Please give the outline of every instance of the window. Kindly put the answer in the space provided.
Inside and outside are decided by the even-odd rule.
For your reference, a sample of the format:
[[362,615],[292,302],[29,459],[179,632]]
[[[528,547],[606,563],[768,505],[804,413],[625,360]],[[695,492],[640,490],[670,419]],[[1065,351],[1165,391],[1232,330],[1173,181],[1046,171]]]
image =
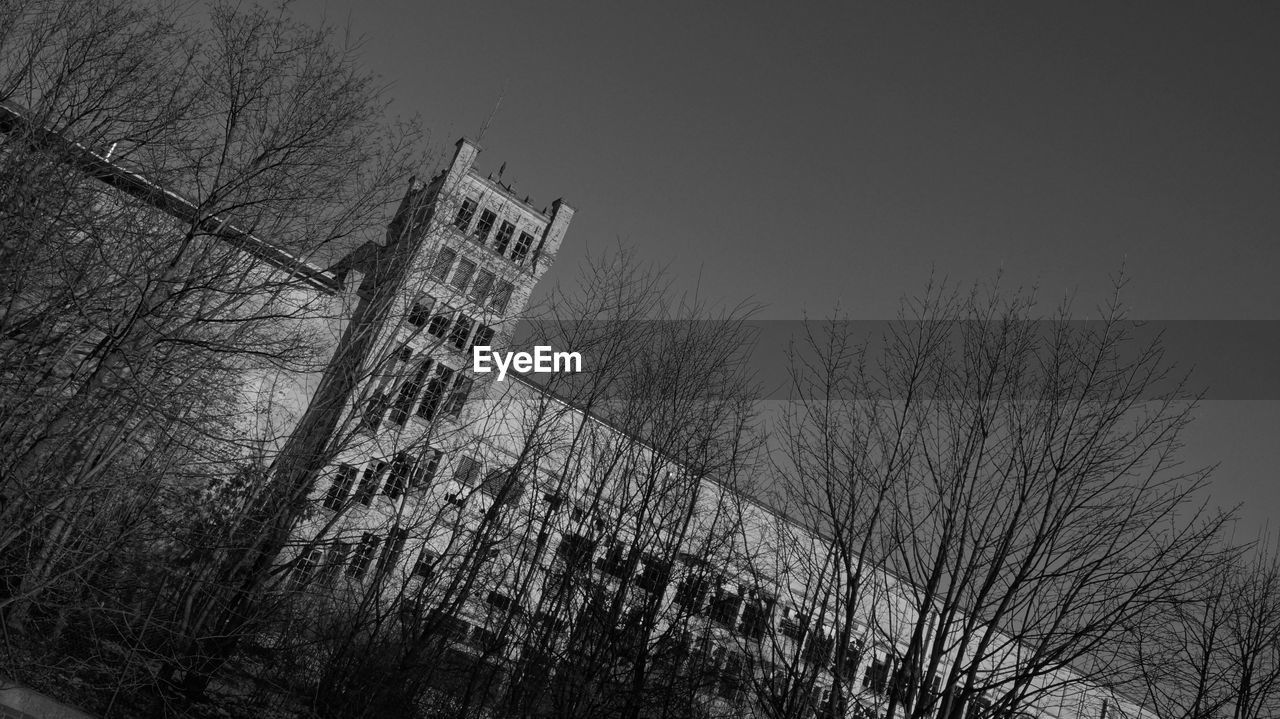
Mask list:
[[475,321],[464,313],[459,313],[450,332],[447,340],[450,345],[459,351],[464,350],[468,347],[468,343]]
[[408,536],[408,528],[400,527],[393,527],[389,533],[387,541],[379,558],[376,571],[383,572],[394,566],[398,561]]
[[[900,664],[893,673],[891,680],[890,690],[901,704],[911,704],[914,700],[917,686],[916,673],[905,664]],[[980,715],[986,717],[993,716],[990,710],[991,705],[988,703],[985,709]]]
[[295,561],[290,580],[290,590],[297,590],[303,588],[310,580],[314,571],[319,564],[323,551],[318,547],[313,546],[304,550]]
[[821,631],[816,631],[810,634],[809,640],[805,647],[803,658],[816,668],[826,669],[831,659],[831,654],[834,647],[834,637],[827,635]]
[[770,608],[767,602],[757,599],[746,602],[743,610],[738,630],[746,637],[757,640],[761,640],[766,632],[769,624]]
[[505,312],[513,294],[514,287],[510,282],[500,281],[494,293],[491,297],[490,306],[496,313],[501,314]]
[[387,394],[383,392],[377,392],[368,400],[365,413],[361,421],[361,428],[373,431],[377,430],[380,425],[382,417],[390,404],[390,400]]
[[480,650],[486,653],[495,653],[502,652],[505,647],[505,643],[495,631],[482,627],[476,627],[472,635],[472,641]]
[[459,229],[465,233],[475,213],[478,204],[476,200],[472,198],[466,198],[462,203],[455,218],[454,225]]
[[377,494],[378,488],[381,483],[381,479],[388,463],[378,460],[373,462],[366,468],[356,493],[356,501],[368,507],[372,502],[373,497]]
[[533,615],[532,624],[547,627],[557,631],[564,631],[568,624],[565,618],[559,617],[548,611],[543,610],[537,612]]
[[443,339],[452,323],[453,308],[445,304],[438,313],[431,318],[427,325],[426,329],[426,333],[438,339]]
[[565,534],[556,548],[556,556],[562,558],[571,569],[590,561],[595,551],[595,543],[580,535],[574,534]]
[[473,387],[474,382],[472,378],[464,376],[459,376],[456,381],[443,409],[445,416],[457,417],[465,404]]
[[515,227],[511,222],[503,220],[495,239],[494,250],[500,254],[505,254],[510,243]]
[[659,594],[664,593],[669,577],[671,564],[647,557],[644,561],[644,570],[635,582],[638,587],[650,593]]
[[381,539],[372,532],[365,532],[360,543],[353,554],[347,570],[348,575],[358,579],[363,578],[366,573],[374,555],[381,543]]
[[462,456],[455,471],[453,480],[467,487],[473,487],[479,475],[481,470],[481,464],[474,458],[467,456]]
[[805,615],[797,612],[790,608],[784,608],[783,615],[779,623],[779,628],[782,635],[798,642],[802,640],[807,631],[808,619]]
[[745,655],[732,651],[726,651],[723,667],[721,671],[718,692],[721,697],[730,701],[737,701],[744,683],[749,677],[748,667],[749,667],[748,659]]
[[332,480],[323,504],[327,509],[340,510],[345,502],[354,482],[357,472],[356,468],[346,464],[341,464]]
[[339,571],[346,563],[350,549],[350,545],[346,542],[339,540],[334,540],[331,544],[327,554],[325,566],[320,577],[320,582],[326,585],[330,584],[337,575]]
[[514,599],[496,591],[490,591],[487,598],[487,603],[496,608],[502,611],[509,611],[514,607],[519,608]]
[[457,256],[457,253],[451,249],[446,247],[442,247],[436,257],[430,273],[433,278],[441,282],[445,281],[449,270]]
[[389,477],[382,492],[393,500],[397,499],[409,489],[409,483],[413,469],[414,461],[410,454],[402,451],[396,454],[391,466]]
[[417,399],[424,380],[428,374],[433,361],[425,358],[415,373],[403,383],[399,391],[397,398],[389,416],[390,421],[398,425],[403,425],[407,420]]
[[460,291],[465,290],[477,266],[473,261],[464,258],[459,260],[452,276],[451,284]]
[[526,232],[521,232],[520,236],[511,252],[510,259],[519,265],[527,256],[532,246],[534,239],[530,233]]
[[710,618],[715,622],[730,628],[735,628],[738,613],[742,600],[740,596],[722,588],[716,590],[716,596],[710,607]]
[[681,605],[692,614],[698,614],[702,612],[704,603],[708,590],[708,581],[701,577],[686,577],[678,585],[674,599],[675,603]]
[[852,683],[860,667],[864,646],[863,640],[859,639],[853,639],[845,647],[840,660],[841,665],[839,668],[842,675],[848,682]]
[[496,277],[494,273],[488,270],[481,269],[477,275],[475,282],[472,286],[470,296],[477,304],[484,306],[493,289],[493,287]]
[[417,415],[428,420],[434,419],[436,413],[455,374],[453,370],[442,364],[437,363],[434,375],[427,383],[422,402],[418,409]]
[[484,482],[480,482],[480,493],[492,496],[492,498],[498,498],[507,487],[512,485],[511,478],[511,468],[499,468],[496,470],[489,470],[489,474],[484,476]]
[[419,558],[415,565],[413,575],[423,578],[426,581],[430,581],[434,575],[435,566],[438,556],[433,552],[424,548],[420,554]]
[[481,212],[480,217],[473,232],[473,238],[478,242],[483,243],[487,240],[490,233],[496,220],[496,214],[490,210],[486,209]]
[[598,561],[597,566],[604,572],[613,576],[621,578],[629,577],[634,567],[634,562],[627,549],[627,545],[622,542],[613,542],[603,558]]
[[862,686],[880,694],[884,694],[888,687],[892,658],[886,655],[883,659],[877,659],[873,660],[866,673]]
[[[974,711],[968,713],[969,716],[986,718],[992,716],[991,712],[992,702],[985,693],[973,698],[971,705]],[[1104,707],[1101,719],[1106,719],[1106,711]]]
[[442,451],[437,449],[429,448],[420,460],[419,467],[418,476],[415,481],[416,486],[424,486],[429,483],[434,479],[443,455]]
[[480,324],[477,329],[471,343],[470,347],[483,346],[491,346],[495,333],[494,329],[491,326]]
[[432,309],[435,303],[434,298],[428,297],[422,297],[415,301],[411,307],[407,319],[409,323],[417,327],[424,327],[427,323],[430,317]]

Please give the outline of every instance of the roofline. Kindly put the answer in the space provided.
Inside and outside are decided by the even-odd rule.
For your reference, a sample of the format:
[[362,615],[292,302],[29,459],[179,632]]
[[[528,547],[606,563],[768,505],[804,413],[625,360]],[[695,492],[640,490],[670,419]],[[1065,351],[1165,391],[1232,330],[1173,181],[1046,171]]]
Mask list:
[[81,171],[87,176],[135,198],[284,271],[327,295],[341,292],[342,283],[336,276],[215,215],[201,215],[199,206],[182,195],[158,185],[140,174],[128,170],[57,132],[36,124],[8,102],[0,102],[0,132],[10,135],[20,132],[28,132],[34,144],[57,151],[61,161]]

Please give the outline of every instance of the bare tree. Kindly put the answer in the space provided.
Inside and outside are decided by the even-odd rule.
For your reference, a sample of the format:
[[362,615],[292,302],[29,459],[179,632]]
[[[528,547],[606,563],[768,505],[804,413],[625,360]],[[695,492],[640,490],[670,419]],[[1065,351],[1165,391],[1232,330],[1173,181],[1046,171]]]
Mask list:
[[964,297],[932,287],[878,338],[859,340],[848,323],[831,323],[812,333],[797,355],[798,408],[788,417],[788,442],[780,462],[792,509],[804,527],[792,541],[803,561],[782,569],[808,633],[783,646],[795,658],[772,700],[778,716],[800,716],[815,684],[831,689],[816,700],[821,710],[838,715],[850,706],[890,716],[965,716],[964,711],[1012,713],[1047,704],[1121,711],[1109,690],[1135,628],[1190,600],[1217,551],[1214,539],[1222,518],[1203,515],[1196,502],[1207,472],[1180,470],[1175,453],[1195,400],[1171,372],[1158,343],[1141,343],[1115,304],[1088,322],[1070,322],[1065,308],[1050,320],[1038,321],[1031,296],[976,291]]
[[1263,538],[1231,560],[1209,569],[1191,601],[1171,607],[1168,613],[1140,628],[1135,661],[1140,679],[1139,692],[1160,717],[1194,718],[1231,716],[1237,719],[1271,716],[1276,712],[1280,675],[1277,647],[1280,643],[1280,572],[1274,546]]
[[329,323],[341,320],[341,308],[328,299],[340,284],[305,258],[323,262],[385,221],[384,213],[416,159],[414,130],[387,126],[377,84],[358,70],[353,49],[335,47],[331,32],[297,27],[284,15],[215,5],[197,27],[166,5],[44,0],[4,4],[0,56],[2,243],[0,247],[0,404],[0,608],[15,637],[38,633],[67,644],[12,640],[5,668],[32,676],[49,650],[51,665],[74,665],[56,653],[72,651],[90,673],[112,665],[115,696],[126,697],[153,683],[156,662],[188,653],[204,629],[190,602],[201,572],[219,548],[197,543],[215,536],[275,457],[282,427],[259,422],[260,405],[243,391],[256,377],[313,371],[327,361]]
[[[583,375],[550,378],[542,387],[523,382],[495,383],[454,422],[435,427],[420,440],[445,451],[435,481],[417,484],[400,511],[368,529],[378,538],[408,531],[400,569],[388,567],[386,582],[373,581],[372,603],[398,610],[344,614],[360,618],[360,632],[338,631],[341,647],[326,639],[315,707],[334,714],[403,710],[422,702],[446,705],[448,713],[498,709],[513,716],[634,716],[666,704],[666,716],[698,705],[695,686],[675,677],[670,664],[689,611],[667,599],[678,557],[728,556],[737,514],[728,510],[729,486],[748,454],[749,385],[736,358],[743,350],[747,329],[736,312],[694,320],[704,309],[668,298],[661,275],[620,257],[585,267],[583,285],[549,302],[532,343],[574,348],[586,357]],[[682,698],[660,688],[683,685]],[[707,357],[689,348],[712,348]]]

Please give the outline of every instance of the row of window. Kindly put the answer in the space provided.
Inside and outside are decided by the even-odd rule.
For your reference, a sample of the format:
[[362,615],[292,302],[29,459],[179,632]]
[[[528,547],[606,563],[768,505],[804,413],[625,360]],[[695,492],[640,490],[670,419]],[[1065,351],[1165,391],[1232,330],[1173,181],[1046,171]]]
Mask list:
[[370,431],[378,430],[384,416],[393,424],[403,426],[414,413],[429,423],[439,416],[458,417],[474,386],[473,379],[434,359],[426,358],[396,390],[377,392],[370,398],[360,426]]
[[[508,220],[502,220],[495,234],[494,229],[497,219],[497,213],[489,208],[481,209],[477,219],[478,201],[474,198],[465,198],[459,208],[454,220],[454,226],[465,234],[470,230],[469,236],[480,245],[488,245],[490,235],[493,235],[492,249],[500,255],[507,257],[513,262],[518,265],[524,262],[533,246],[534,237],[531,233],[522,230],[513,244],[512,239],[515,234],[516,226]],[[476,220],[473,228],[472,219]]]
[[[407,452],[398,452],[390,462],[383,460],[373,460],[366,466],[358,486],[354,486],[358,472],[354,465],[340,464],[327,490],[323,503],[326,508],[337,511],[348,505],[348,501],[370,507],[375,496],[380,492],[394,501],[417,486],[422,486],[433,480],[443,456],[442,450],[428,449],[422,456],[414,456]],[[353,485],[356,491],[352,495]]]
[[[744,596],[744,592],[732,590],[713,577],[694,574],[683,578],[676,587],[672,601],[693,615],[706,616],[710,621],[749,639],[762,640],[772,623],[775,602],[770,599]],[[642,560],[645,568],[634,579],[635,586],[653,593],[664,592],[670,578],[671,564],[652,557],[642,557],[635,547],[628,548],[624,542],[614,542],[594,564],[601,572],[624,579],[633,577]],[[808,618],[785,608],[778,622],[779,633],[803,645],[803,658],[815,665],[825,667],[834,662],[835,638],[820,631],[809,632]],[[556,555],[570,567],[583,565],[595,555],[597,543],[582,535],[566,533],[557,548]],[[845,649],[840,664],[845,671],[855,669],[861,660],[863,645],[862,639],[853,639]]]
[[604,573],[623,579],[629,579],[643,560],[644,567],[634,579],[634,585],[647,592],[658,594],[665,592],[670,576],[671,564],[652,557],[642,557],[636,547],[627,548],[624,542],[615,542],[597,562],[597,567]]
[[462,489],[445,495],[445,501],[459,507],[465,506],[466,502],[469,497],[466,493],[473,487],[481,472],[482,466],[478,460],[469,456],[462,456],[452,478],[454,482],[461,485]]
[[514,285],[508,281],[499,279],[495,273],[488,269],[478,267],[476,262],[465,257],[460,257],[456,251],[448,247],[442,247],[437,254],[431,267],[430,275],[433,279],[449,285],[484,309],[488,309],[498,314],[502,314],[506,311],[514,291]]
[[[710,679],[708,688],[724,699],[736,701],[742,698],[742,691],[756,676],[780,695],[792,688],[786,685],[792,678],[789,671],[767,662],[756,666],[757,660],[750,655],[705,639],[697,640],[686,634],[677,641],[671,661],[677,670],[684,669]],[[872,660],[862,686],[880,695],[896,692],[900,701],[913,693],[902,672],[893,672],[894,657]],[[833,687],[815,686],[812,698],[812,704],[819,717],[848,717],[848,703],[845,697],[832,697]],[[859,666],[860,655],[853,659],[848,677],[851,682]],[[935,676],[932,689],[936,695],[939,678]]]
[[446,304],[437,302],[435,298],[428,296],[422,296],[413,303],[407,319],[411,325],[422,328],[430,336],[441,341],[448,347],[461,351],[469,352],[472,346],[490,346],[495,335],[495,329]]
[[742,700],[744,689],[749,686],[756,671],[752,657],[725,646],[702,639],[696,639],[686,634],[677,639],[669,658],[664,657],[676,672],[687,673],[702,680],[706,690],[728,701],[736,703]]
[[314,580],[328,586],[340,573],[357,580],[364,579],[377,557],[375,573],[380,573],[395,565],[401,555],[408,536],[408,528],[395,527],[391,529],[385,539],[374,532],[364,532],[359,543],[355,544],[336,539],[322,546],[314,546],[304,551],[295,562],[291,575],[290,585],[291,589],[300,589]]
[[[576,503],[570,508],[570,520],[576,523],[580,523],[589,520],[592,527],[598,531],[602,531],[607,523],[594,512],[589,511]],[[557,492],[544,492],[542,498],[551,513],[558,513],[565,502],[564,496]]]
[[[460,461],[453,479],[460,487],[457,491],[446,495],[446,501],[460,507],[464,507],[475,490],[491,499],[491,509],[516,502],[523,495],[524,485],[509,467],[496,467],[489,470],[480,481],[482,466],[478,460],[464,456]],[[545,530],[540,536],[538,546],[545,542]]]
[[[316,578],[328,585],[343,569],[348,577],[362,580],[373,565],[377,574],[395,565],[402,553],[409,531],[396,526],[384,538],[372,532],[365,532],[357,545],[334,539],[325,548],[313,547],[302,554],[296,562],[291,584],[298,589]],[[714,691],[725,699],[737,700],[752,671],[750,656],[711,643],[701,650],[691,648],[689,637],[684,637],[675,657],[677,666],[695,667],[705,675],[715,675]],[[862,688],[881,695],[896,695],[899,702],[910,702],[915,695],[917,683],[892,654],[872,658],[863,677]],[[502,645],[495,633],[454,618],[442,631],[460,641],[474,640],[491,649],[501,651]],[[816,631],[805,646],[804,659],[820,666],[831,660],[834,638]],[[864,644],[856,639],[845,650],[842,666],[846,682],[851,683],[855,680],[862,661]],[[424,547],[412,573],[429,581],[433,577],[439,556]],[[517,600],[492,590],[485,599],[488,605],[502,612],[522,612]],[[626,566],[625,554],[611,550],[598,564],[611,573]],[[815,689],[814,703],[821,713],[830,707],[831,691],[829,687]],[[557,552],[574,553],[573,547],[581,547],[580,536],[568,535],[567,551],[563,540]],[[973,708],[990,711],[993,704],[986,696],[973,699]],[[929,688],[932,695],[937,696],[940,680],[935,674]],[[965,716],[967,707],[963,701],[952,716]],[[469,458],[468,467],[478,467],[478,463]],[[1013,712],[1003,711],[999,715],[1013,717]],[[472,475],[472,470],[459,470]],[[766,681],[771,672],[765,670]]]
[[[384,538],[372,532],[365,532],[357,545],[336,539],[323,548],[314,546],[299,557],[292,573],[291,588],[298,589],[315,580],[327,585],[344,570],[347,576],[360,581],[367,575],[371,566],[380,573],[395,565],[401,555],[408,536],[408,529],[395,527]],[[712,679],[709,688],[720,697],[735,702],[743,700],[743,691],[757,671],[752,656],[715,643],[695,642],[686,634],[677,643],[672,661],[675,669],[689,669]],[[872,658],[863,677],[862,688],[883,696],[895,695],[899,702],[911,702],[915,696],[918,684],[894,654]],[[444,619],[439,632],[457,641],[469,643],[487,651],[502,652],[506,644],[495,632],[451,616]],[[985,694],[968,701],[958,700],[950,715],[958,719],[968,716],[995,716],[1007,719],[1025,715],[997,707]],[[833,696],[833,686],[814,688],[813,705],[819,717],[847,716],[850,706],[845,696]],[[843,663],[846,686],[852,685],[861,665],[864,644],[859,641],[849,647]],[[439,556],[424,547],[412,573],[429,581],[434,575]],[[515,599],[496,591],[489,591],[485,602],[495,610],[507,613],[524,611]],[[786,691],[787,673],[767,664],[759,668],[759,674],[766,683],[776,683],[778,691]],[[826,662],[835,639],[823,637],[816,645],[824,647],[820,656],[812,657],[807,646],[805,660]],[[540,612],[533,621],[563,626],[564,622]],[[929,686],[929,696],[938,697],[941,677],[934,675]]]

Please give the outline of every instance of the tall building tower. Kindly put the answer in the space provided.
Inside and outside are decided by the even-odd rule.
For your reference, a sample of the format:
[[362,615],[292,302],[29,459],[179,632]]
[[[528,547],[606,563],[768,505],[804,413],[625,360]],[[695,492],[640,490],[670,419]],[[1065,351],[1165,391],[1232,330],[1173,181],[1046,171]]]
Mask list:
[[474,379],[469,373],[472,346],[490,345],[509,337],[537,282],[551,265],[575,210],[558,198],[546,213],[517,197],[510,187],[477,171],[474,164],[480,148],[466,139],[459,140],[451,165],[424,187],[412,189],[401,212],[411,212],[410,228],[401,228],[403,248],[392,242],[384,248],[394,276],[381,279],[395,291],[387,321],[397,353],[369,400],[366,424],[404,426],[415,417],[427,423],[440,416],[457,416],[473,390]]
[[[387,231],[384,243],[366,243],[330,268],[349,288],[356,287],[357,303],[319,386],[284,452],[284,471],[292,471],[294,496],[317,491],[324,508],[345,513],[362,505],[375,514],[393,514],[411,488],[431,482],[442,462],[439,437],[460,435],[451,429],[475,391],[471,347],[501,344],[510,336],[537,282],[551,265],[575,210],[560,199],[543,212],[516,196],[511,187],[476,170],[475,161],[481,149],[466,138],[458,141],[451,163],[428,182],[413,181]],[[390,563],[399,552],[391,546],[398,538],[368,535],[351,564],[359,574],[376,553]]]

